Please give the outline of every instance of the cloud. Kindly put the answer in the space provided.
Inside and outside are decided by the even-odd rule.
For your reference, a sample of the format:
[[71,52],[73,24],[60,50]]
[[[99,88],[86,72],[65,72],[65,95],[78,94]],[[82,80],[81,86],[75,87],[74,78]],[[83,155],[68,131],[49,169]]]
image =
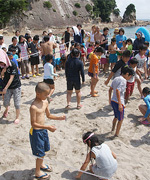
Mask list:
[[136,9],[137,19],[150,19],[150,15],[148,6],[150,6],[150,1],[148,0],[116,0],[117,5],[121,12],[121,16],[123,16],[124,13],[127,6],[132,3],[133,4],[135,5]]

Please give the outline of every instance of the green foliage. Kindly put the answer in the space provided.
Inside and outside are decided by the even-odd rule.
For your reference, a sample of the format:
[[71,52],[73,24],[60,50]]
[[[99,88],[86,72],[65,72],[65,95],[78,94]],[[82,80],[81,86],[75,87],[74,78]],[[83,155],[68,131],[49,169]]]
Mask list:
[[85,7],[85,9],[88,11],[86,12],[90,12],[92,10],[92,6],[89,4],[88,3]]
[[12,15],[16,15],[16,14],[18,15],[22,13],[24,11],[22,10],[27,10],[28,4],[26,0],[0,0],[0,27],[5,27],[7,22],[9,22],[10,18]]
[[50,9],[52,6],[52,5],[49,1],[45,1],[44,3],[43,1],[43,6],[46,8]]
[[126,15],[130,15],[133,11],[135,13],[136,12],[135,5],[133,4],[131,4],[127,6],[125,13]]
[[78,15],[77,11],[73,11],[73,15],[76,16]]
[[53,12],[56,12],[56,9],[53,9]]
[[81,7],[80,3],[75,3],[75,7],[77,8],[81,8]]
[[116,1],[114,0],[93,0],[94,4],[93,11],[94,11],[94,15],[97,17],[98,17],[100,16],[103,22],[109,22],[110,20],[110,18],[109,18],[112,11],[115,9],[116,5]]
[[116,9],[114,9],[113,13],[118,17],[120,15],[120,11],[117,7]]

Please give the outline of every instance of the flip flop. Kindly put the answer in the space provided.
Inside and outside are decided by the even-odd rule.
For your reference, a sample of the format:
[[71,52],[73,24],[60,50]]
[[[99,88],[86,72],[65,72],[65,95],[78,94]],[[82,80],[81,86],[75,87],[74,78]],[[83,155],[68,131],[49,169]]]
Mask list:
[[149,125],[150,123],[147,119],[141,122],[141,123],[145,125]]
[[93,94],[95,95],[91,95],[91,97],[98,97],[100,95],[97,94]]
[[70,109],[70,107],[72,106],[68,105],[64,108],[66,109]]
[[46,166],[45,164],[46,168],[39,168],[43,171],[52,172],[54,170],[52,168],[47,165]]
[[[36,176],[34,177],[40,180],[49,180],[50,176],[50,174],[49,176],[46,172],[45,174],[38,177]],[[48,175],[48,177],[44,178],[44,177]]]
[[78,110],[82,108],[84,106],[82,105],[78,105],[77,108]]

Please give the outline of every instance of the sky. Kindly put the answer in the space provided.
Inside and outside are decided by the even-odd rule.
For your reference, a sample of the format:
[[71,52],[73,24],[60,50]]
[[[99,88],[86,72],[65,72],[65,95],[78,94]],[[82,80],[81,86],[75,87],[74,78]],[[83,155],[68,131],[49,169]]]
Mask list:
[[121,15],[122,17],[124,13],[127,6],[132,3],[133,4],[135,5],[136,11],[137,19],[150,19],[150,0],[116,0],[117,5],[121,12]]

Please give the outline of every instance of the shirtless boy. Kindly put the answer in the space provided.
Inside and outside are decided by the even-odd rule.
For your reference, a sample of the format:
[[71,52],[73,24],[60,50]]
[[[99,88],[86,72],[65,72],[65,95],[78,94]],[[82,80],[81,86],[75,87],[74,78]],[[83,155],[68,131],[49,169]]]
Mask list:
[[36,159],[36,164],[35,177],[38,179],[47,179],[51,176],[46,173],[43,173],[41,170],[49,172],[53,171],[52,170],[48,165],[44,165],[43,162],[44,157],[46,152],[50,150],[50,145],[49,141],[48,134],[47,130],[54,132],[56,129],[56,127],[48,125],[44,125],[45,123],[45,112],[47,117],[47,118],[55,120],[65,120],[65,115],[61,116],[57,116],[50,114],[48,106],[47,98],[50,92],[50,88],[49,87],[46,83],[42,82],[41,82],[39,83],[38,83],[35,89],[36,93],[36,97],[34,101],[32,103],[30,109],[31,122],[30,137],[30,141],[33,154],[34,155],[38,157],[40,157]]

